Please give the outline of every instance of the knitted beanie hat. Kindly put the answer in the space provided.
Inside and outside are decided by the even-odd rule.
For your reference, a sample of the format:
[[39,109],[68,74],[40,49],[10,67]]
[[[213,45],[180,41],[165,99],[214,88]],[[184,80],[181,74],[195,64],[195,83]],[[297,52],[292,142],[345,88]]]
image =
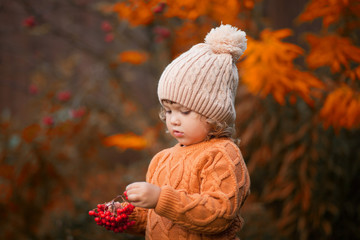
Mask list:
[[162,74],[159,81],[158,88],[158,96],[161,103],[164,100],[169,100],[180,104],[202,115],[211,119],[230,124],[234,122],[236,114],[234,105],[237,86],[238,86],[238,75],[236,63],[247,47],[246,33],[230,25],[222,25],[211,30],[205,38],[205,43],[199,43],[186,52],[182,54],[168,65]]

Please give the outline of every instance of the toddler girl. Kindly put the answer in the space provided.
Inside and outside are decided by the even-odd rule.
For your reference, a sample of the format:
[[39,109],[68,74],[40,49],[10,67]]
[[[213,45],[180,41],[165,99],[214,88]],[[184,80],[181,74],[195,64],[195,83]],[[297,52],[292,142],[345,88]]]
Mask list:
[[240,209],[249,193],[250,181],[247,169],[240,151],[232,138],[234,131],[235,112],[234,103],[238,81],[238,75],[235,63],[246,49],[246,40],[245,33],[229,25],[221,25],[220,27],[212,29],[205,38],[205,43],[197,44],[177,58],[166,67],[159,81],[158,88],[158,96],[163,109],[159,116],[166,122],[167,130],[178,142],[175,146],[164,150],[155,155],[149,166],[145,182],[138,182],[130,184],[126,188],[128,199],[136,208],[131,217],[135,219],[136,223],[127,232],[145,234],[145,238],[158,240],[173,239],[237,239],[236,233],[241,229],[243,221],[240,215]]

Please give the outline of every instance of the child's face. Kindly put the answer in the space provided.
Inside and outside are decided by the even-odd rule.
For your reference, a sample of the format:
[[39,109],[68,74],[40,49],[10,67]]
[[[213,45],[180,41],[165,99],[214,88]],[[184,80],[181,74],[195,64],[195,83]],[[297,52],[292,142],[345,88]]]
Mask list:
[[163,105],[165,109],[166,113],[166,122],[167,128],[171,135],[182,145],[187,146],[204,141],[208,134],[210,129],[209,125],[206,121],[204,117],[197,113],[188,109],[180,104],[164,102]]

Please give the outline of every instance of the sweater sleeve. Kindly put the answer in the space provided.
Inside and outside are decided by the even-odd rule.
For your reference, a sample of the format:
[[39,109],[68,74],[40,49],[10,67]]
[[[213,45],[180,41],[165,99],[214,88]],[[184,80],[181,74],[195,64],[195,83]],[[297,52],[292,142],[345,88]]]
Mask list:
[[[126,230],[127,233],[134,234],[140,234],[145,235],[146,227],[147,225],[148,209],[143,208],[135,207],[134,211],[130,216],[131,219],[135,221],[135,224]],[[163,153],[164,152],[158,152],[153,158],[150,163],[149,168],[150,169],[154,168],[154,164],[156,166]],[[146,176],[146,181],[149,182],[149,178],[150,172],[149,174],[149,169]]]
[[134,234],[145,235],[145,232],[147,223],[147,219],[148,209],[140,208],[136,207],[131,215],[130,214],[130,219],[134,220],[135,222],[135,224],[130,227],[126,230],[126,233]]
[[[133,212],[130,216],[131,219],[135,221],[135,224],[126,230],[127,233],[134,234],[140,234],[145,235],[146,227],[147,225],[148,209],[136,207]],[[156,165],[163,153],[164,152],[158,152],[153,158],[150,163],[149,168],[150,169],[151,169],[155,168],[152,166]],[[146,179],[149,183],[149,178],[150,172],[149,174],[149,169],[147,174]]]
[[179,190],[175,189],[170,186],[162,186],[158,203],[155,209],[156,213],[173,221],[173,222],[193,231],[209,234],[214,234],[222,232],[228,228],[237,216],[242,203],[245,199],[249,190],[249,180],[248,173],[240,152],[217,151],[206,155],[198,162],[198,176],[201,180],[200,185],[200,192],[195,194],[190,193],[184,190]]

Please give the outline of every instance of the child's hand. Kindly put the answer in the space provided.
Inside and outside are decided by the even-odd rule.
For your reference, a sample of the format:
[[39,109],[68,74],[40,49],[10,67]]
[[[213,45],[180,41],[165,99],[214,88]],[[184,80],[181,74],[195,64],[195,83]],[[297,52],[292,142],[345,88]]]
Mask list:
[[155,208],[161,191],[160,187],[157,186],[146,182],[136,182],[127,186],[126,188],[128,199],[129,202],[136,207],[149,208]]

